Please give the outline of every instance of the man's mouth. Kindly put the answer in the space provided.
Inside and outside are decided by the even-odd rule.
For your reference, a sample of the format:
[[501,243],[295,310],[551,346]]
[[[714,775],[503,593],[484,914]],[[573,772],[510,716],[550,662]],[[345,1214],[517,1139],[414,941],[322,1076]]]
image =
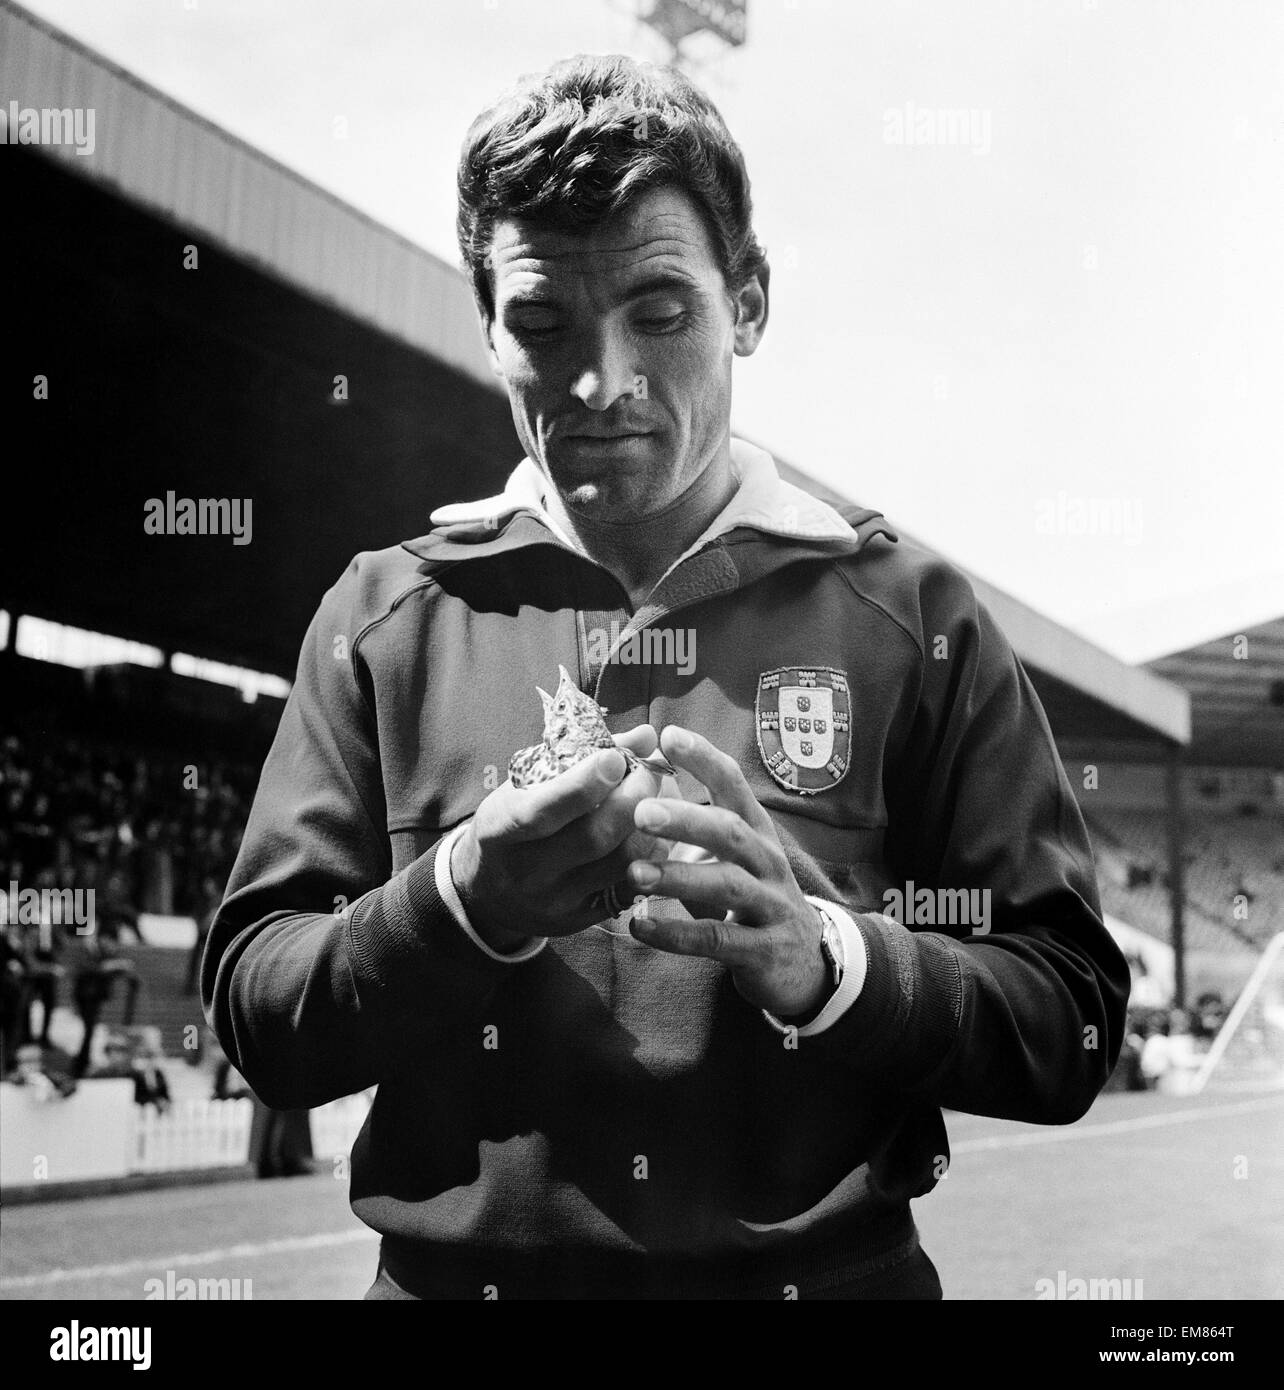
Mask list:
[[570,440],[583,440],[608,441],[644,437],[649,434],[650,430],[638,430],[580,430],[567,433],[564,438]]

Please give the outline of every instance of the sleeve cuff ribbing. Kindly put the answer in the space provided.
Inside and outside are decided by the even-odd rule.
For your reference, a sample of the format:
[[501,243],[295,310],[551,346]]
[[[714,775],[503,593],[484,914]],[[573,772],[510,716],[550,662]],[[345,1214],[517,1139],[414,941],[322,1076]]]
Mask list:
[[865,912],[852,915],[866,948],[867,969],[859,1000],[817,1038],[815,1045],[834,1052],[860,1071],[878,1071],[909,1086],[929,1081],[951,1052],[958,1038],[962,1005],[962,975],[957,951],[950,939],[935,933],[913,932],[882,914]]
[[548,937],[533,937],[530,945],[517,952],[509,953],[498,952],[485,943],[472,926],[453,880],[451,872],[451,855],[454,844],[469,822],[463,821],[439,841],[434,861],[434,878],[438,894],[463,932],[481,952],[493,960],[506,964],[518,964],[529,960],[540,953],[548,943]]
[[488,989],[503,976],[515,960],[481,948],[465,934],[441,891],[437,875],[437,863],[442,841],[438,841],[387,883],[360,898],[348,908],[348,944],[357,974],[382,993],[421,1002],[430,994],[440,994],[443,976],[453,976],[465,996],[477,988]]

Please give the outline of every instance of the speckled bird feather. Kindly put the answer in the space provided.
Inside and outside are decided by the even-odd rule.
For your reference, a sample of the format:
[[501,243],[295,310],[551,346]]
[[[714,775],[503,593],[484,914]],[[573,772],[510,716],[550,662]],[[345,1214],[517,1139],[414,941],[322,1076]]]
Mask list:
[[[510,759],[509,774],[513,785],[520,788],[532,787],[548,781],[600,749],[617,747],[604,719],[605,710],[591,697],[578,689],[564,666],[559,665],[559,684],[553,696],[537,686],[544,708],[544,733],[542,742],[520,750]],[[674,771],[657,752],[644,762],[647,767],[662,774]],[[621,749],[630,770],[644,765],[643,760],[627,749]]]

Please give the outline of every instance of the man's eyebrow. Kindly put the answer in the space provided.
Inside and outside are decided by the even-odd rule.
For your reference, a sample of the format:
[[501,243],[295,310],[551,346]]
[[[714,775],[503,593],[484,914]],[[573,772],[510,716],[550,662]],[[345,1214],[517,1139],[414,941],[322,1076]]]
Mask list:
[[502,303],[504,308],[553,308],[558,307],[557,302],[539,291],[517,292],[504,297]]
[[626,302],[664,291],[688,291],[700,289],[698,283],[683,273],[675,270],[658,272],[643,279],[629,289],[624,296]]
[[[680,271],[671,270],[653,273],[627,289],[623,296],[623,302],[629,303],[649,295],[668,291],[688,292],[700,290],[698,282]],[[503,298],[503,308],[560,308],[559,301],[540,287],[527,290],[518,289]]]

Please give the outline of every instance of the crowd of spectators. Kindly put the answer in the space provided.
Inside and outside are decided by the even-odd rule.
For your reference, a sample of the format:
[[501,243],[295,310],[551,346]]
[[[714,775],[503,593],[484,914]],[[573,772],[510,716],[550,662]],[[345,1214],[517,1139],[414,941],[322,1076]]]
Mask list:
[[[80,1077],[89,1070],[94,1032],[103,1008],[115,994],[123,998],[123,1027],[133,1025],[140,979],[128,955],[128,941],[140,941],[139,912],[194,916],[203,926],[233,863],[253,793],[257,770],[216,760],[189,762],[118,744],[42,736],[37,746],[13,730],[0,739],[0,893],[30,889],[95,893],[92,929],[85,933],[66,923],[6,921],[0,929],[0,1074],[15,1070],[22,1046],[50,1049],[50,1023],[67,985],[82,1026],[81,1047],[69,1070]],[[194,989],[194,972],[189,970],[188,990]]]
[[[133,1027],[141,980],[129,955],[131,943],[141,942],[139,913],[190,916],[197,922],[197,937],[188,959],[183,993],[194,995],[201,949],[236,855],[257,779],[257,765],[218,759],[195,760],[99,739],[41,736],[37,741],[12,730],[0,739],[0,889],[94,890],[94,929],[81,933],[74,924],[7,922],[0,926],[0,1075],[44,1101],[72,1095],[80,1079],[131,1079],[136,1103],[164,1113],[173,1103],[157,1028]],[[260,1103],[206,1030],[210,1045],[184,1060],[209,1064],[214,1099],[250,1098],[255,1105],[249,1157],[260,1177],[312,1172],[308,1111],[272,1112]],[[56,1047],[49,1033],[55,1009],[62,1002],[73,1002],[81,1023],[80,1050],[74,1057]],[[123,1001],[121,1026],[106,1032],[96,1066],[93,1045],[102,1010],[113,996]]]
[[140,912],[195,915],[202,909],[202,884],[209,876],[225,882],[235,856],[252,798],[257,770],[212,759],[201,760],[155,755],[141,749],[69,738],[41,739],[38,749],[13,731],[0,742],[0,863],[4,882],[36,887],[37,877],[50,871],[57,888],[96,889],[98,920],[130,925]]
[[1129,1009],[1126,1033],[1116,1072],[1120,1088],[1131,1090],[1158,1089],[1176,1075],[1192,1076],[1200,1067],[1227,1016],[1227,1008],[1220,994],[1211,991],[1201,995],[1193,1011],[1164,1006],[1157,1007],[1133,1001]]

